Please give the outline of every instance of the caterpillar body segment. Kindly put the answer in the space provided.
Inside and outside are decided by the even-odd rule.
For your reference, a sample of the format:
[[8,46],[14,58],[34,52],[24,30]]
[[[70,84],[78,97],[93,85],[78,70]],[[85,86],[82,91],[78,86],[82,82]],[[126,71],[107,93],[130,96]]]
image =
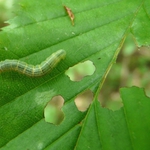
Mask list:
[[35,65],[28,64],[22,61],[16,60],[10,60],[6,59],[6,60],[0,62],[0,73],[6,71],[10,71],[10,70],[19,72],[20,73],[24,74],[28,76],[34,77],[41,76],[49,72],[55,67],[56,67],[58,63],[66,57],[66,52],[63,50],[59,50],[57,51],[51,55],[44,61],[40,64],[33,66]]

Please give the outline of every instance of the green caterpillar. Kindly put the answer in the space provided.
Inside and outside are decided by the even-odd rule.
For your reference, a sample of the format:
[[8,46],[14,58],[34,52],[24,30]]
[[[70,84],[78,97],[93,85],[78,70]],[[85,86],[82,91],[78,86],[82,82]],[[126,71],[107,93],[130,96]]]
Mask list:
[[57,51],[50,56],[44,61],[41,64],[37,65],[33,66],[35,65],[28,64],[24,62],[17,60],[5,60],[0,62],[0,73],[6,71],[13,70],[31,77],[36,77],[41,76],[51,71],[60,61],[66,57],[66,52],[63,50],[59,50]]

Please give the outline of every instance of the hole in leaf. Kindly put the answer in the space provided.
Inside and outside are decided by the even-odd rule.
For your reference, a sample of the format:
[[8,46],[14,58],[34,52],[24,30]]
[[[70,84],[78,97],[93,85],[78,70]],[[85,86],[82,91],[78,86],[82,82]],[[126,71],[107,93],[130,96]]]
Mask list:
[[93,74],[95,70],[95,66],[94,66],[93,62],[88,60],[88,61],[83,62],[78,64],[74,66],[69,68],[65,73],[65,74],[69,76],[70,80],[74,81],[78,81],[82,80],[82,78],[86,76],[91,75]]
[[44,115],[46,123],[47,122],[52,123],[56,125],[58,125],[63,121],[64,115],[64,114],[61,109],[64,103],[64,100],[62,96],[54,96],[51,100],[46,106],[44,110]]
[[78,95],[75,100],[75,104],[78,109],[78,110],[83,112],[87,110],[93,99],[93,94],[91,90],[89,90],[85,91],[85,92]]

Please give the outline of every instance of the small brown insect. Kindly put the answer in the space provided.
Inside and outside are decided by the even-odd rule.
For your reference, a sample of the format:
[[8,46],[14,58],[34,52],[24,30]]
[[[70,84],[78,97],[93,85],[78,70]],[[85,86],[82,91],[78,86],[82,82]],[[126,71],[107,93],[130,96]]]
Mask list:
[[69,8],[66,6],[64,6],[64,7],[68,14],[71,20],[72,24],[73,26],[74,24],[74,18],[75,18],[73,13],[70,8]]

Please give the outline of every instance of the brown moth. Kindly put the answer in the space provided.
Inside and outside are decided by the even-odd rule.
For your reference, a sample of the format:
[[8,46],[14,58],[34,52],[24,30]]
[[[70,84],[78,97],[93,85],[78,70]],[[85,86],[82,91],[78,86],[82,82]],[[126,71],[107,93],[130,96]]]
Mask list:
[[66,6],[64,6],[64,7],[70,18],[73,26],[74,26],[74,18],[75,18],[73,13],[71,9]]

